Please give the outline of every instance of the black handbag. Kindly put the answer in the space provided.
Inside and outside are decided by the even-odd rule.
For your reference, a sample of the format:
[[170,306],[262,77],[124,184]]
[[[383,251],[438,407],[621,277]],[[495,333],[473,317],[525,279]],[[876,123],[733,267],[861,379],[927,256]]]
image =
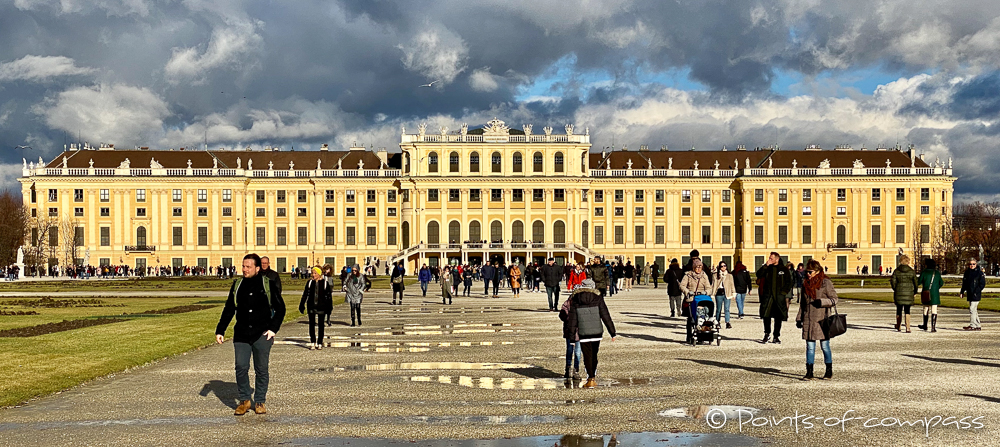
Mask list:
[[847,330],[846,314],[840,314],[837,311],[836,305],[834,305],[835,314],[828,316],[822,320],[819,323],[826,339],[831,339],[839,335],[844,334]]

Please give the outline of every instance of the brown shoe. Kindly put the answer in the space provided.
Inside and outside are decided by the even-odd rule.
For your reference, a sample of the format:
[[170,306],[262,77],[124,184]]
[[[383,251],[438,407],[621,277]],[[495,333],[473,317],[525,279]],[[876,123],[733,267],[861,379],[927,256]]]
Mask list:
[[266,414],[267,412],[266,408],[264,403],[256,403],[255,407],[254,408],[254,412],[257,414]]
[[250,410],[252,405],[250,400],[241,401],[235,410],[234,415],[241,416],[245,414]]
[[583,388],[593,388],[597,386],[596,378],[589,378],[586,382],[582,387]]

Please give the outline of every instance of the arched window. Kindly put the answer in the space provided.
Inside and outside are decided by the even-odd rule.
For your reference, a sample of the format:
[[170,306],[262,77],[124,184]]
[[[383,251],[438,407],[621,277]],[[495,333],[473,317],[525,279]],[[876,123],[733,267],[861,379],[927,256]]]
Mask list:
[[532,227],[532,243],[544,243],[544,223],[539,220],[533,222]]
[[491,223],[490,236],[490,242],[503,242],[503,232],[502,223],[499,221],[494,221]]
[[519,243],[524,242],[524,226],[523,222],[519,221],[514,221],[512,225],[512,242]]
[[565,244],[565,223],[562,221],[557,221],[554,223],[553,236],[553,242],[559,244]]
[[427,244],[440,244],[440,232],[439,225],[436,221],[432,221],[427,224]]
[[521,152],[515,152],[512,159],[513,167],[513,172],[519,173],[523,172],[522,169],[523,158]]
[[837,227],[837,244],[841,244],[841,245],[846,243],[846,227],[843,225],[841,225]]
[[460,223],[457,221],[451,221],[449,224],[449,230],[448,243],[462,243],[460,232]]
[[410,227],[409,222],[402,222],[402,235],[403,249],[410,248]]
[[543,156],[541,152],[535,152],[533,155],[533,172],[539,173],[543,172]]
[[555,172],[560,172],[558,173],[564,172],[564,158],[562,152],[558,152],[555,154],[554,161],[555,166],[554,168]]
[[472,152],[470,156],[470,172],[476,172],[476,173],[480,172],[480,158],[478,152]]
[[428,172],[433,173],[438,173],[438,156],[435,152],[431,152],[428,156]]
[[147,232],[145,227],[141,226],[136,229],[136,245],[144,248],[147,244]]
[[588,221],[584,220],[581,227],[581,234],[582,242],[584,247],[589,247],[589,225]]
[[481,224],[477,221],[472,221],[469,225],[469,238],[470,242],[478,242],[482,240],[481,229]]
[[459,154],[456,152],[452,152],[449,156],[449,171],[453,173],[458,173],[460,169],[459,162]]
[[495,152],[491,156],[492,173],[502,173],[502,156],[499,152]]

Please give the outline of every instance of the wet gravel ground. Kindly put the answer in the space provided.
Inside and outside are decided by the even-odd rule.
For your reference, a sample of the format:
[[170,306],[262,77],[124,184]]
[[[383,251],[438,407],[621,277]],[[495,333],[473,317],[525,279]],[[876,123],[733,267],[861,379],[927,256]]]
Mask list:
[[[996,338],[1000,314],[981,312],[984,330],[966,333],[967,311],[942,309],[938,332],[895,333],[893,305],[843,301],[838,310],[848,315],[849,332],[833,341],[834,380],[803,382],[805,345],[792,321],[785,323],[781,345],[759,343],[763,328],[759,318],[732,319],[733,329],[723,329],[721,345],[685,346],[684,320],[670,317],[664,289],[639,288],[607,299],[620,338],[602,341],[597,389],[581,389],[578,382],[562,381],[565,347],[557,314],[545,311],[545,294],[505,295],[498,299],[457,297],[452,306],[442,306],[432,298],[408,297],[406,306],[389,306],[387,296],[368,296],[362,328],[344,326],[349,308],[338,306],[326,342],[332,345],[320,351],[307,350],[308,326],[300,321],[285,324],[272,351],[267,415],[232,416],[236,395],[231,341],[93,382],[16,408],[0,410],[0,445],[218,445],[234,443],[340,445],[349,437],[371,438],[356,445],[380,445],[378,440],[486,439],[538,436],[545,442],[568,435],[609,435],[614,433],[679,432],[671,442],[657,443],[657,436],[622,435],[634,445],[744,445],[752,440],[770,445],[984,445],[1000,435],[1000,387],[996,379],[1000,361]],[[746,305],[749,313],[758,305],[752,296]],[[751,438],[708,436],[722,434],[743,435]],[[205,327],[207,342],[215,328]],[[839,421],[845,414],[857,420]]]

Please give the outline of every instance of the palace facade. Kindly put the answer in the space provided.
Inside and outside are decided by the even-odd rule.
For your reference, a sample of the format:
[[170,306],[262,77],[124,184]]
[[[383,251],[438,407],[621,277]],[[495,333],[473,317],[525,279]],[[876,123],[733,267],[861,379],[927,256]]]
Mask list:
[[[24,202],[34,213],[74,225],[78,264],[86,252],[91,264],[219,266],[237,264],[246,252],[267,254],[278,271],[324,263],[336,265],[406,259],[410,273],[422,263],[470,262],[497,259],[580,261],[598,255],[628,258],[638,264],[655,261],[662,267],[673,257],[685,262],[691,249],[698,249],[707,263],[741,260],[753,269],[773,250],[796,263],[817,257],[833,273],[853,273],[862,266],[895,266],[897,255],[925,253],[944,222],[951,217],[953,178],[950,162],[927,164],[913,149],[822,148],[708,151],[626,150],[592,153],[589,130],[580,135],[569,124],[558,133],[548,126],[537,135],[528,124],[518,131],[495,119],[482,128],[428,133],[422,124],[417,134],[401,134],[400,152],[352,147],[346,150],[295,151],[183,150],[126,150],[73,146],[49,162],[25,164],[21,180]],[[36,230],[29,244],[59,244],[58,237],[39,238]],[[65,263],[69,260],[52,257],[49,263]]]

